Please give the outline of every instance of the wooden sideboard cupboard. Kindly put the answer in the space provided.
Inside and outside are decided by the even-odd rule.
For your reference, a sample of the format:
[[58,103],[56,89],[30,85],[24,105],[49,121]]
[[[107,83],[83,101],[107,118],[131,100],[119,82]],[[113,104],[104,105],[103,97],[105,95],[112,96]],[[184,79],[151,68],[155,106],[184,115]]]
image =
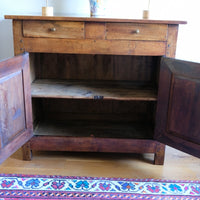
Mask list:
[[0,124],[0,162],[2,162],[15,151],[23,145],[23,156],[25,160],[31,160],[31,150],[48,151],[111,152],[134,153],[155,153],[154,164],[164,164],[165,143],[181,150],[200,157],[200,94],[200,69],[199,64],[172,59],[175,55],[178,28],[179,24],[183,24],[187,22],[178,21],[117,19],[70,17],[18,16],[7,16],[4,18],[13,20],[14,47],[15,57],[0,63],[0,109],[1,113]]

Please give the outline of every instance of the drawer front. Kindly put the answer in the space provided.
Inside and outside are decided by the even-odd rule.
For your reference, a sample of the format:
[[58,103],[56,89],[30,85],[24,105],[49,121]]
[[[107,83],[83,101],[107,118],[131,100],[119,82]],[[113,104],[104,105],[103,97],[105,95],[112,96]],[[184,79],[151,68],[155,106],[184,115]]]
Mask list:
[[118,40],[116,39],[129,40],[144,40],[149,41],[147,40],[154,41],[166,41],[167,39],[167,35],[168,25],[162,24],[143,24],[125,23],[107,23],[106,26],[106,37],[107,39],[111,39]]
[[24,37],[34,37],[57,38],[69,38],[80,39],[84,38],[84,22],[74,22],[56,21],[23,21],[23,33]]

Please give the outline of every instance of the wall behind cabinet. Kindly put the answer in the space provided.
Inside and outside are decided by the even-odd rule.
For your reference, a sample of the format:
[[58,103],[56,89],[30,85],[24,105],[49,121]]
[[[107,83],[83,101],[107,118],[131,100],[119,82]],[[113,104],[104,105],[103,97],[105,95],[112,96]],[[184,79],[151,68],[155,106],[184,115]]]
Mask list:
[[[180,59],[188,60],[198,62],[200,62],[199,50],[200,42],[200,31],[199,24],[200,14],[199,10],[200,6],[200,0],[151,0],[150,11],[150,17],[153,19],[165,19],[184,20],[188,21],[188,25],[181,25],[180,28],[178,41],[177,48],[177,52],[176,57]],[[12,25],[10,20],[4,20],[3,16],[7,14],[41,14],[41,7],[45,5],[45,0],[16,0],[18,1],[10,0],[2,0],[0,3],[0,60],[13,56],[13,41],[11,27]],[[148,0],[104,0],[107,8],[106,13],[107,16],[114,17],[137,18],[141,18],[142,14],[142,10],[147,8]],[[89,0],[49,0],[49,5],[54,7],[54,11],[59,14],[66,13],[75,14],[79,13],[85,16],[89,16]]]

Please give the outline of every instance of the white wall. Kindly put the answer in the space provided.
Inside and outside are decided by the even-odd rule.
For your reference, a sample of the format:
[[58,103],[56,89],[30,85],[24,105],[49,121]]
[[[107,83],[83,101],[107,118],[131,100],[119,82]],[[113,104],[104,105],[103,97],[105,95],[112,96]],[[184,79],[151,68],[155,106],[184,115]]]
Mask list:
[[[200,62],[200,56],[198,52],[198,49],[200,45],[200,30],[199,26],[200,14],[199,10],[200,6],[200,0],[151,0],[150,9],[150,18],[155,19],[159,19],[184,20],[188,21],[188,25],[181,25],[179,31],[179,35],[177,47],[177,52],[176,57],[180,59],[188,60],[198,62]],[[12,0],[4,0],[0,2],[0,60],[9,57],[13,56],[13,46],[11,26],[12,26],[11,20],[3,20],[3,16],[7,14],[41,14],[41,7],[45,5],[45,0],[20,0],[16,1]],[[141,18],[142,14],[142,10],[147,8],[148,0],[105,0],[106,9],[106,15],[113,17],[137,18]],[[49,5],[54,7],[54,12],[60,14],[66,13],[71,14],[81,14],[89,16],[89,0],[49,0]]]

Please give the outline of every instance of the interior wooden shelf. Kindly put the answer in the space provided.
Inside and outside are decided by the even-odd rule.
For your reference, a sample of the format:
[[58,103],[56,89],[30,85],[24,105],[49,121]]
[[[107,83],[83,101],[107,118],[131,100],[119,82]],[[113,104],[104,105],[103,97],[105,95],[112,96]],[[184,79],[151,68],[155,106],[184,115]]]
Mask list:
[[156,90],[152,88],[139,85],[138,86],[132,82],[122,81],[83,81],[69,81],[65,80],[45,79],[36,79],[32,84],[32,97],[37,98],[58,98],[81,99],[103,99],[118,100],[122,100],[155,101],[157,100],[157,95]]
[[75,121],[60,122],[50,121],[42,121],[37,124],[34,130],[34,135],[40,136],[44,136],[46,135],[50,136],[81,137],[114,138],[123,138],[146,139],[152,139],[153,133],[153,125],[149,123],[118,122],[100,121],[77,121],[73,120]]

